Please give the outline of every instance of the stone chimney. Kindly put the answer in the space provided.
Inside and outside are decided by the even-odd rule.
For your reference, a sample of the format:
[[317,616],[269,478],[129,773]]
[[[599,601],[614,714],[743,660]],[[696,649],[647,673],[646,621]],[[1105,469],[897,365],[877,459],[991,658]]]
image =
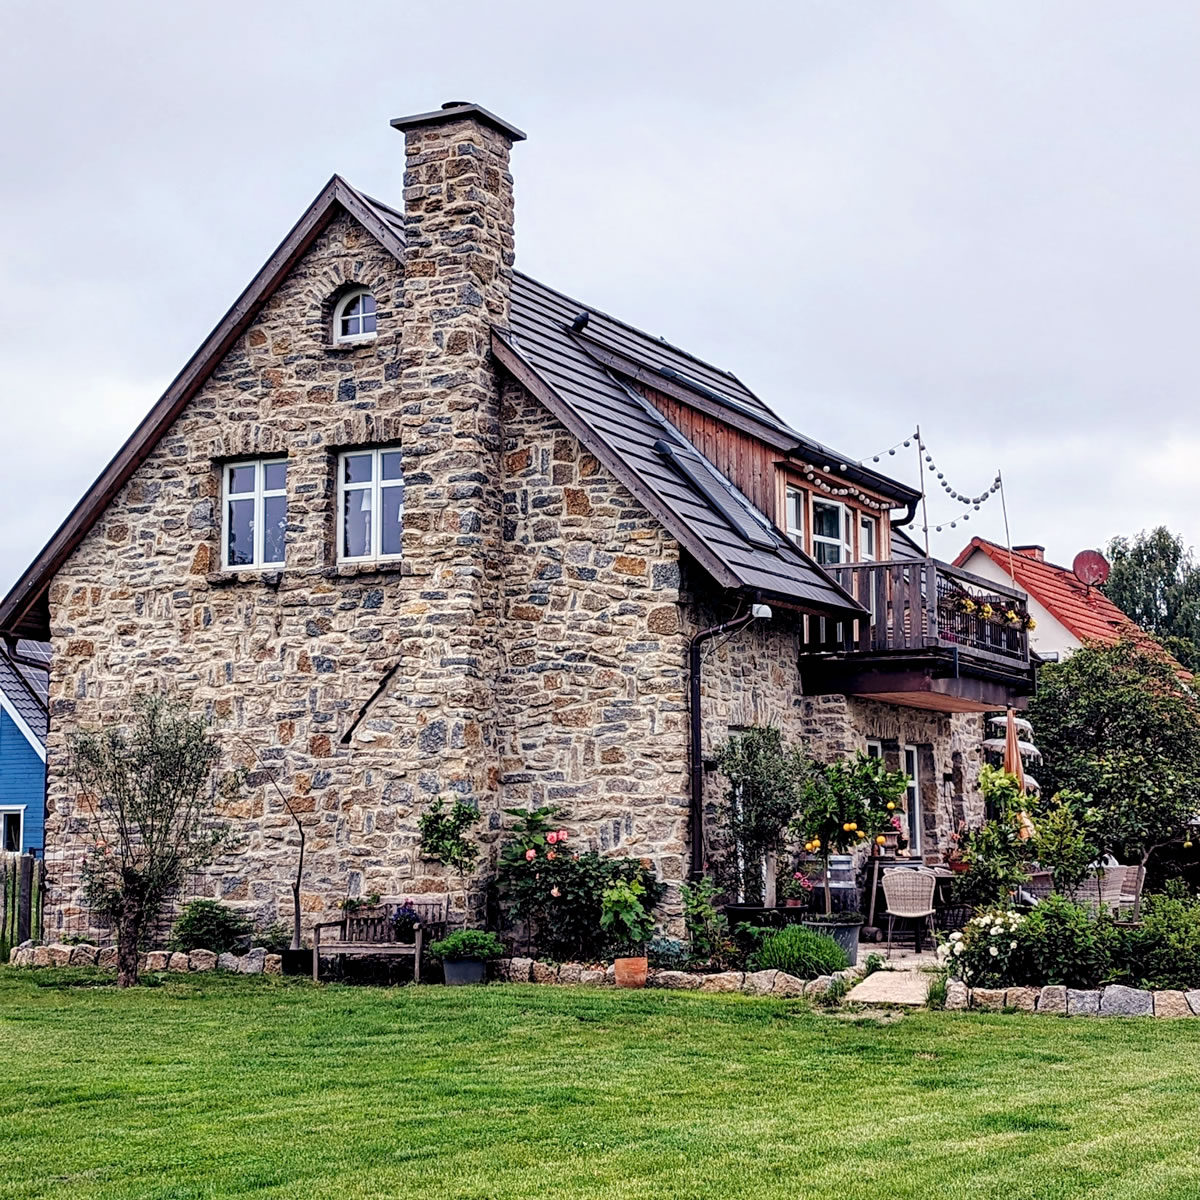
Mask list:
[[1033,544],[1014,546],[1013,552],[1040,562],[1045,562],[1045,550],[1044,546]]
[[403,269],[399,399],[406,435],[404,446],[405,496],[404,570],[413,588],[412,623],[406,631],[407,663],[402,688],[391,690],[417,728],[413,768],[425,799],[448,791],[486,807],[499,781],[494,687],[500,662],[501,435],[499,389],[490,349],[491,328],[508,326],[513,261],[513,190],[508,153],[525,134],[476,104],[453,102],[436,111],[395,119],[390,124],[405,134],[405,257]]

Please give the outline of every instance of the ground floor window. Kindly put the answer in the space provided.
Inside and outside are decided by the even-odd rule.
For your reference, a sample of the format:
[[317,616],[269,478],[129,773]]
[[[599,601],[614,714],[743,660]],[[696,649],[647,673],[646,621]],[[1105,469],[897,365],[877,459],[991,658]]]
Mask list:
[[[902,818],[906,825],[904,835],[908,842],[908,850],[911,857],[921,856],[922,837],[920,802],[919,757],[916,745],[906,744],[900,748],[900,766],[908,781],[904,803],[905,812]],[[882,740],[867,740],[866,755],[872,758],[884,758]]]
[[5,853],[21,853],[23,849],[23,824],[24,808],[20,808],[0,808],[0,833],[3,837],[0,845]]

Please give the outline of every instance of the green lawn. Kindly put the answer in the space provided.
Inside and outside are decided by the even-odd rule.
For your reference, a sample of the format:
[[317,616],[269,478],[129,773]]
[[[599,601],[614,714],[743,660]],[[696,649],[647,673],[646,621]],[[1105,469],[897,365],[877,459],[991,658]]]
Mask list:
[[1200,1196],[1200,1022],[1092,1021],[1019,1016],[913,1013],[889,1023],[809,1012],[799,1002],[655,992],[633,993],[528,987],[382,989],[322,987],[270,978],[189,977],[137,990],[51,986],[56,973],[0,971],[0,1197],[287,1197],[668,1198],[709,1197],[971,1200],[1188,1198]]

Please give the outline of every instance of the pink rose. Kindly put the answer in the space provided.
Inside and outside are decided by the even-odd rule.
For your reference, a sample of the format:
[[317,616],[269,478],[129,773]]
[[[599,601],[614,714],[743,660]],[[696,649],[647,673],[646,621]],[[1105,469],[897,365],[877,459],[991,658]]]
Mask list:
[[556,886],[551,889],[551,895],[557,899],[561,894],[560,889]]
[[557,842],[558,836],[555,832],[551,832],[547,834],[546,839],[549,844],[553,844]]
[[533,861],[537,857],[537,853],[536,849],[531,848],[526,852],[525,857],[527,861]]
[[795,872],[793,876],[794,880],[801,880],[805,877],[799,872]]
[[549,860],[554,860],[556,857],[556,852],[552,850],[547,852],[546,857]]
[[559,830],[557,834],[557,838],[559,842],[565,842],[568,837],[567,831],[565,830]]

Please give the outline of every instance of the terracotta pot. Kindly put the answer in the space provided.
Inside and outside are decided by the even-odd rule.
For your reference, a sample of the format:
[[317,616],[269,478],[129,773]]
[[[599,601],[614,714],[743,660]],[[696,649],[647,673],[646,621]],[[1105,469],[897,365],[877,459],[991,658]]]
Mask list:
[[948,864],[951,871],[958,874],[964,874],[968,872],[969,866],[964,860],[951,860]]
[[800,898],[789,898],[785,900],[785,906],[791,908],[795,908],[804,907],[805,901]]
[[614,970],[616,987],[639,989],[645,987],[648,968],[648,959],[643,956],[618,958],[614,959]]

